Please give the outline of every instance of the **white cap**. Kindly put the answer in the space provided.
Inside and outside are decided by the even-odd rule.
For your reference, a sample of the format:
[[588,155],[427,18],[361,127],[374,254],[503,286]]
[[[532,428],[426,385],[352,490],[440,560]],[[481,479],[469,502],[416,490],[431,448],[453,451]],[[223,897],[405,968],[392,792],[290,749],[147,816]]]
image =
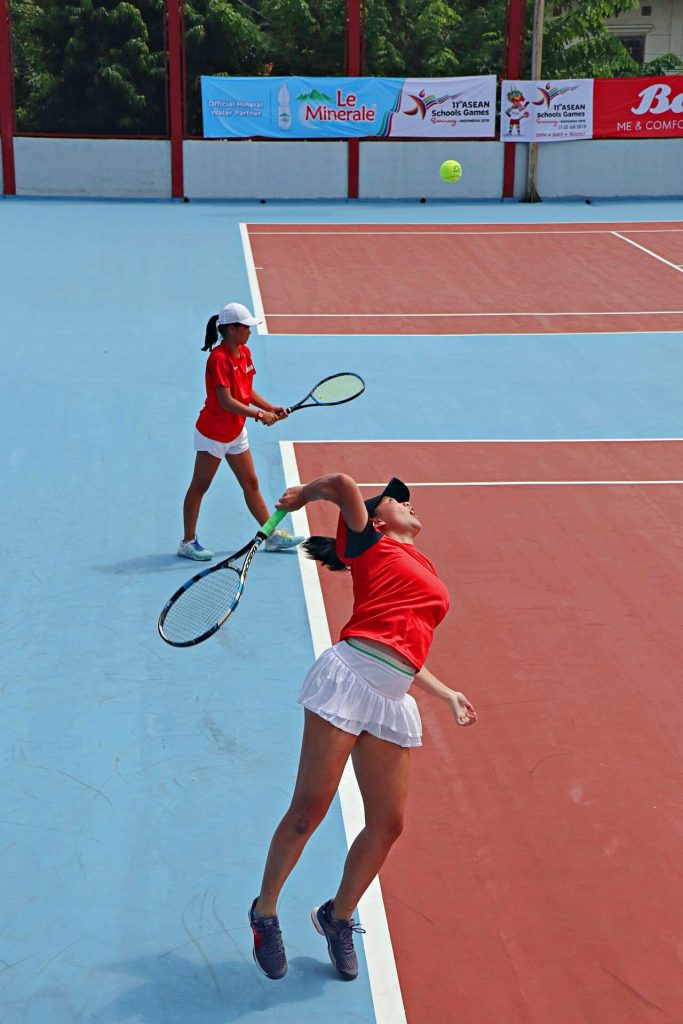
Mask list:
[[248,309],[243,305],[239,303],[228,303],[222,307],[218,315],[218,324],[223,325],[236,323],[249,326],[255,326],[261,322],[254,318]]

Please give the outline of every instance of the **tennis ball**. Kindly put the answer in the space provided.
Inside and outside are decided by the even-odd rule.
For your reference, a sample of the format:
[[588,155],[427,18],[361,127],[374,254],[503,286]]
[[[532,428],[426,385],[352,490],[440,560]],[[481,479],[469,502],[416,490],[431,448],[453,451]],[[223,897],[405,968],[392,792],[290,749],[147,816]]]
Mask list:
[[443,162],[440,167],[440,175],[443,180],[449,182],[455,182],[459,180],[462,174],[462,168],[459,162],[455,160],[450,159]]

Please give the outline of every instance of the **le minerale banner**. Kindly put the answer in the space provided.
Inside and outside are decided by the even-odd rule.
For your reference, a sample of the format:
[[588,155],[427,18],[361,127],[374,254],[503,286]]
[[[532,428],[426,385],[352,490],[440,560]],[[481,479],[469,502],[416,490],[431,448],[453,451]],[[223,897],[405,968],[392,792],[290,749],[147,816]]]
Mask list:
[[254,77],[249,78],[202,76],[201,83],[204,138],[238,138],[259,137],[285,139],[377,138],[495,138],[496,80],[493,76],[423,79]]
[[597,138],[656,138],[683,137],[683,77],[671,76],[549,81],[504,81],[501,87],[501,122],[500,137],[502,141],[539,142]]

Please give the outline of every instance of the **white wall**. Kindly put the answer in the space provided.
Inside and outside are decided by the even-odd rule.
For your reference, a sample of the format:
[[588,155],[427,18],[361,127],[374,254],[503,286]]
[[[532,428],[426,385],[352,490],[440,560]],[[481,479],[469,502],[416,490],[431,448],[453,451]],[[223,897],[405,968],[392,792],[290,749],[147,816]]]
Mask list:
[[347,145],[342,141],[313,142],[309,141],[286,142],[204,140],[184,142],[184,193],[191,198],[279,199],[309,198],[344,199],[347,195]]
[[14,141],[14,148],[17,194],[29,196],[87,196],[110,197],[171,198],[170,171],[170,142],[151,140],[31,138],[17,137]]
[[539,194],[548,198],[579,196],[603,197],[626,196],[683,196],[683,139],[640,139],[636,140],[594,140],[539,144],[537,186]]
[[[360,143],[360,176],[359,197],[368,199],[395,198],[417,198],[462,199],[484,198],[500,199],[502,190],[503,160],[503,144],[496,142],[461,142],[440,140],[427,142],[368,141]],[[447,159],[457,159],[463,167],[463,177],[456,183],[443,182],[439,174],[440,164]]]
[[[347,145],[343,142],[197,141],[184,142],[185,194],[191,198],[256,199],[345,199],[347,194]],[[17,195],[170,198],[170,143],[165,141],[15,138]],[[662,140],[592,140],[538,144],[538,191],[543,198],[580,197],[683,196],[683,139]],[[499,142],[439,142],[361,142],[360,147],[360,199],[501,199],[504,145]],[[445,158],[457,158],[463,166],[463,178],[454,186],[442,182],[437,169]],[[515,197],[522,198],[525,189],[527,145],[516,145]]]

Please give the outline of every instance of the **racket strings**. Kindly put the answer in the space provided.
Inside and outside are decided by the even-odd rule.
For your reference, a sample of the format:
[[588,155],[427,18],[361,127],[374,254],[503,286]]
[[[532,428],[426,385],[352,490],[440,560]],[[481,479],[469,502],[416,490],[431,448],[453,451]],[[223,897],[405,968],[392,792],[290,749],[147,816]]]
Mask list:
[[350,374],[340,374],[318,384],[312,392],[312,397],[318,402],[323,404],[343,402],[351,399],[362,393],[364,389],[364,383],[358,375],[349,373]]
[[187,589],[170,607],[163,622],[163,633],[171,643],[185,643],[195,640],[214,628],[235,605],[240,591],[240,571],[231,564],[201,578]]

